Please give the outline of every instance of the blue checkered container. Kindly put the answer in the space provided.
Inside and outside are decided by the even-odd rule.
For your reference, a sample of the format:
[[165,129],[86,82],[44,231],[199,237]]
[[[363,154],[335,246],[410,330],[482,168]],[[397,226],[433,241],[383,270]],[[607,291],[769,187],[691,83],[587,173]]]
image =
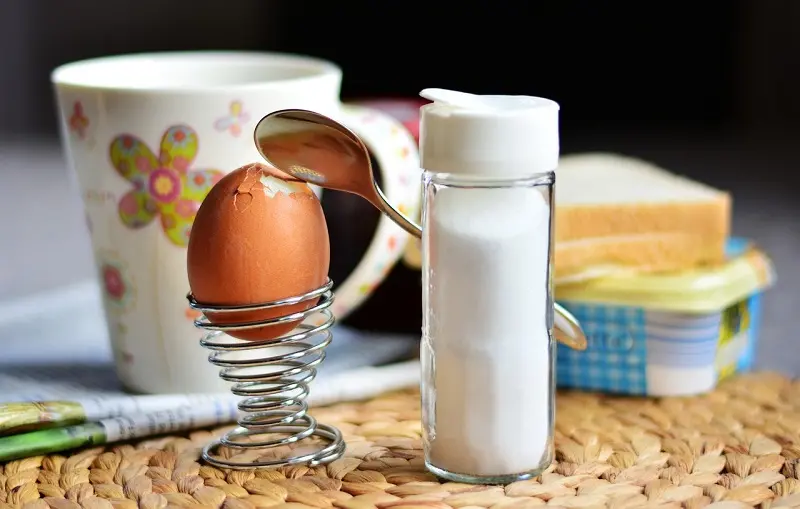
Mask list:
[[773,284],[775,277],[773,265],[766,255],[745,239],[733,238],[728,243],[728,260],[722,266],[673,274],[614,276],[556,288],[556,300],[579,319],[588,341],[588,348],[582,352],[558,345],[555,377],[559,387],[630,395],[671,396],[699,394],[713,389],[718,381],[732,374],[749,370],[752,366],[759,328],[763,292]]

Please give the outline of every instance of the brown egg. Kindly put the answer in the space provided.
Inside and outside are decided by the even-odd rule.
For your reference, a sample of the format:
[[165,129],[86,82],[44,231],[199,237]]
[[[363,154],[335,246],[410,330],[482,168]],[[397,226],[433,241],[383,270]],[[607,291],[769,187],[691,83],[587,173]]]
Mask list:
[[[328,276],[330,253],[327,226],[320,202],[308,185],[268,166],[251,163],[228,174],[215,185],[202,203],[195,218],[188,246],[187,261],[189,284],[195,299],[202,304],[225,305],[240,305],[257,304],[296,296],[316,289],[325,284]],[[225,313],[207,313],[208,320],[216,324],[259,321],[305,310],[317,304],[318,299],[266,310]],[[251,340],[272,339],[288,332],[296,326],[295,322],[272,326],[229,332],[230,336]]]

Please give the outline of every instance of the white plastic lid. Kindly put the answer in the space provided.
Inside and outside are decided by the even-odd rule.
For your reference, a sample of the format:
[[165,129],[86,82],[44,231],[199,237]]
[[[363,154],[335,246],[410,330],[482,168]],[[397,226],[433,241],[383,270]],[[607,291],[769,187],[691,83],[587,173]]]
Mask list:
[[422,168],[426,171],[490,177],[520,177],[556,170],[559,157],[559,105],[552,100],[528,96],[475,95],[441,89],[425,89],[419,95],[434,102],[421,107],[420,132],[420,156]]

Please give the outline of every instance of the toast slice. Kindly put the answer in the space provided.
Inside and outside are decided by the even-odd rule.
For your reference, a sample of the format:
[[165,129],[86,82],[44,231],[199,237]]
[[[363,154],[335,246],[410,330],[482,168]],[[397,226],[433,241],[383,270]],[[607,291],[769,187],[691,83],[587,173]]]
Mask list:
[[731,196],[726,192],[672,173],[642,160],[610,153],[587,153],[562,157],[556,172],[555,271],[555,284],[561,284],[618,273],[676,271],[701,265],[721,263],[725,258],[725,244],[729,235],[731,219]]

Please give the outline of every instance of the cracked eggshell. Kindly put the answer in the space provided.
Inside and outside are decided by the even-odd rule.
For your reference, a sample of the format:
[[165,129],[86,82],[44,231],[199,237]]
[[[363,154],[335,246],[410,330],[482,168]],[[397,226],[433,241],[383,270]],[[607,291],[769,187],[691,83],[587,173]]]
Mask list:
[[[327,225],[319,199],[306,184],[264,164],[249,164],[228,174],[215,185],[200,206],[194,221],[188,246],[187,265],[190,288],[196,300],[204,304],[223,305],[240,305],[257,304],[291,297],[311,291],[325,284],[328,276],[330,253]],[[215,324],[257,321],[306,310],[318,303],[317,299],[266,310],[207,314],[208,319]],[[283,324],[227,333],[240,339],[255,340],[273,339],[294,329],[298,322],[288,322]]]

